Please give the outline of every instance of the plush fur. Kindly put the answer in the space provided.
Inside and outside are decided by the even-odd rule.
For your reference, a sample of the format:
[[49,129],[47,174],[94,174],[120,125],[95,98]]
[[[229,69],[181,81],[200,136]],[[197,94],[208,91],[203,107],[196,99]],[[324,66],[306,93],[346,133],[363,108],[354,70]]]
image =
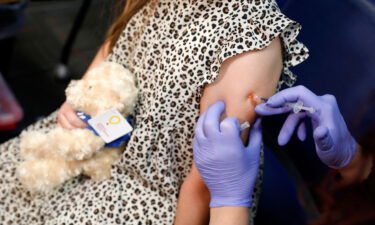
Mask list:
[[[91,131],[87,129],[65,129],[57,126],[56,128],[47,133],[36,131],[22,132],[21,137],[20,152],[21,156],[24,160],[19,166],[17,172],[19,179],[24,186],[32,191],[43,192],[52,190],[68,180],[81,174],[87,175],[95,180],[101,180],[110,178],[111,174],[110,172],[111,166],[119,157],[121,148],[110,148],[104,147],[105,142]],[[118,64],[110,62],[105,62],[93,69],[81,80],[72,81],[66,90],[67,102],[72,105],[74,109],[84,112],[92,116],[98,115],[110,109],[116,109],[125,116],[129,115],[133,110],[137,97],[138,92],[133,75],[126,69]]]

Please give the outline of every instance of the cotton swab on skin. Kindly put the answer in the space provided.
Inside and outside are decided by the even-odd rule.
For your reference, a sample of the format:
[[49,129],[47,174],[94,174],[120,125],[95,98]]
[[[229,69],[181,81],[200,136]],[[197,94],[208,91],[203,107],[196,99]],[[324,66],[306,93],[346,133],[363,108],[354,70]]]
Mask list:
[[[251,93],[248,95],[248,99],[252,102],[251,103],[253,106],[254,107],[259,104],[262,103],[262,99],[253,93]],[[250,128],[251,126],[249,122],[248,121],[244,122],[240,127],[242,132],[244,129]]]
[[241,131],[244,131],[242,130],[246,129],[250,127],[250,123],[246,121],[247,122],[245,122],[242,124],[240,126]]

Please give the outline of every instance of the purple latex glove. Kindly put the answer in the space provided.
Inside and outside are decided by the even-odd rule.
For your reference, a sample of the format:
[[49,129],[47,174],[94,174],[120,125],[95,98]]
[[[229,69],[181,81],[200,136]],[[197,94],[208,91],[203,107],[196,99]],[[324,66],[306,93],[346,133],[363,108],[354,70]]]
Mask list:
[[250,132],[248,147],[244,146],[240,137],[240,126],[236,118],[230,117],[224,119],[220,124],[220,117],[223,112],[225,107],[223,102],[217,102],[208,108],[208,110],[199,118],[195,131],[195,136],[193,140],[193,148],[195,164],[211,195],[210,207],[234,206],[247,207],[251,207],[252,203],[252,194],[258,172],[261,145],[262,141],[262,137],[259,119]]
[[306,129],[305,124],[299,121],[305,117],[310,117],[312,122],[313,132],[313,137],[315,141],[316,150],[319,157],[327,166],[336,169],[342,168],[349,164],[354,157],[356,152],[357,143],[348,130],[347,126],[339,110],[335,97],[331,95],[318,96],[303,86],[298,86],[283,90],[273,96],[264,104],[258,105],[255,109],[256,113],[260,115],[265,116],[280,114],[290,112],[291,108],[283,106],[286,103],[293,103],[301,100],[305,106],[314,108],[317,111],[313,113],[307,112],[291,113],[286,120],[279,134],[278,141],[280,145],[284,145],[288,143],[298,125],[297,135],[300,140],[304,141],[306,137]]

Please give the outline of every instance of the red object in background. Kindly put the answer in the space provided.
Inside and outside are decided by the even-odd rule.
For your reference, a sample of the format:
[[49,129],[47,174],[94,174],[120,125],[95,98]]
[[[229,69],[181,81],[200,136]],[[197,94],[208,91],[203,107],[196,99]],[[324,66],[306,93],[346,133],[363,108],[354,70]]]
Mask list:
[[10,89],[8,87],[0,72],[0,130],[8,130],[15,129],[16,127],[17,122],[21,120],[23,117],[23,111]]

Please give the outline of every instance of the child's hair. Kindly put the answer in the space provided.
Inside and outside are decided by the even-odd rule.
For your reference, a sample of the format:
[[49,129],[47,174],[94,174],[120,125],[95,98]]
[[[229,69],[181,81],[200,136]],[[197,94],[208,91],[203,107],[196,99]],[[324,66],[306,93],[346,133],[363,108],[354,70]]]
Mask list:
[[119,13],[119,15],[115,22],[112,25],[109,30],[107,34],[107,42],[109,42],[109,46],[111,50],[112,50],[120,36],[123,30],[126,26],[132,16],[138,12],[149,0],[118,0],[118,4],[117,9],[123,9],[124,7],[124,2],[126,2],[125,5],[125,9]]

